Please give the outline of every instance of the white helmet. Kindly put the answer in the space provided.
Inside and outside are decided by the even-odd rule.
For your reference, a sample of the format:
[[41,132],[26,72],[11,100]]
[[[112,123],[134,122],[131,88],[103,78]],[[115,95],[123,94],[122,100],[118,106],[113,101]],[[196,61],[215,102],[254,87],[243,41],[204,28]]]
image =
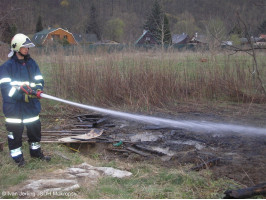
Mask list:
[[8,55],[8,57],[12,57],[14,53],[15,52],[19,52],[20,48],[23,47],[29,48],[34,47],[35,47],[35,46],[27,36],[23,34],[19,33],[20,34],[17,34],[12,38],[11,43],[11,51]]

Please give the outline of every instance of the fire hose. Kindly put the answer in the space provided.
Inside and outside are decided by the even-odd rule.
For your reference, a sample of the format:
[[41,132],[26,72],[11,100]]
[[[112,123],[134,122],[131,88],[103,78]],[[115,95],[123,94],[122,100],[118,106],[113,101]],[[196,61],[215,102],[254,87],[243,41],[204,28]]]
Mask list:
[[86,105],[66,100],[46,94],[42,93],[41,92],[40,97],[43,98],[48,99],[60,102],[81,108],[98,112],[114,116],[119,118],[131,120],[139,122],[151,124],[168,128],[173,127],[171,128],[190,130],[190,131],[207,133],[222,132],[239,133],[246,134],[250,133],[255,134],[266,135],[266,128],[264,128],[241,125],[218,123],[204,121],[182,120],[175,120],[149,116],[133,114],[117,111],[102,108],[93,106]]

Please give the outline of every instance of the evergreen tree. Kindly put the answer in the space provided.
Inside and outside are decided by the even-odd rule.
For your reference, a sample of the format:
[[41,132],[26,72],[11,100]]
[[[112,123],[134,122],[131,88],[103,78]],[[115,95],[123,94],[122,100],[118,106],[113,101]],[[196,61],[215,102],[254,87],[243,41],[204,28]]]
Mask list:
[[163,11],[161,6],[158,1],[159,0],[155,0],[150,14],[147,19],[147,20],[144,25],[144,29],[147,30],[148,30],[154,35],[158,42],[159,43],[163,45],[164,44],[171,44],[171,35],[169,26],[169,22],[167,17]]
[[262,34],[266,34],[266,20],[264,20],[260,25],[258,28],[259,33]]
[[40,17],[39,15],[38,20],[36,26],[36,32],[39,32],[43,30],[42,21],[41,15]]
[[88,26],[86,30],[86,33],[92,33],[96,34],[98,40],[101,40],[101,36],[102,34],[101,29],[99,25],[98,19],[98,15],[96,9],[96,8],[93,3],[90,10],[90,21]]

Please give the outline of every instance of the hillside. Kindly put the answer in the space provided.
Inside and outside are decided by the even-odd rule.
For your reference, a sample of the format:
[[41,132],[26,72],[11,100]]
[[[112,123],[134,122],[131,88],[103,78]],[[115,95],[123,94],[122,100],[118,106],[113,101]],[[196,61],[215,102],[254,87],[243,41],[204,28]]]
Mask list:
[[[109,39],[110,35],[109,30],[107,25],[109,20],[119,18],[123,24],[123,33],[119,42],[134,42],[142,32],[143,25],[152,7],[154,0],[99,0],[95,1],[79,0],[26,0],[22,1],[10,0],[1,0],[0,11],[1,16],[0,20],[0,24],[7,22],[16,26],[18,32],[23,32],[27,34],[35,33],[38,16],[42,16],[42,24],[45,29],[49,26],[66,28],[72,32],[77,33],[84,33],[90,20],[91,5],[94,4],[100,29],[104,38]],[[211,19],[222,20],[225,27],[228,33],[237,24],[236,13],[239,12],[240,16],[247,24],[251,31],[254,35],[258,34],[258,27],[266,18],[266,9],[265,2],[261,0],[218,0],[214,1],[210,0],[161,0],[160,2],[169,19],[171,32],[176,33],[186,32],[192,34],[195,32],[202,32],[206,31],[206,24]]]

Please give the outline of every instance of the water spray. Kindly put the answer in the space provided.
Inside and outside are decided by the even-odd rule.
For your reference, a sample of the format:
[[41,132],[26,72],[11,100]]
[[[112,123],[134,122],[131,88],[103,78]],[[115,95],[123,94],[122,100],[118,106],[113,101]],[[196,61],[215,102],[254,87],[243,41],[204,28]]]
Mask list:
[[49,95],[42,93],[40,96],[43,98],[49,99],[64,103],[81,108],[98,112],[114,116],[119,118],[131,120],[139,122],[151,124],[160,126],[164,126],[183,129],[196,132],[214,133],[217,132],[232,132],[246,134],[253,134],[266,135],[266,128],[258,128],[249,126],[245,126],[229,124],[217,123],[204,121],[182,120],[174,120],[148,116],[142,115],[133,114],[117,111],[91,106],[78,103],[62,99]]

